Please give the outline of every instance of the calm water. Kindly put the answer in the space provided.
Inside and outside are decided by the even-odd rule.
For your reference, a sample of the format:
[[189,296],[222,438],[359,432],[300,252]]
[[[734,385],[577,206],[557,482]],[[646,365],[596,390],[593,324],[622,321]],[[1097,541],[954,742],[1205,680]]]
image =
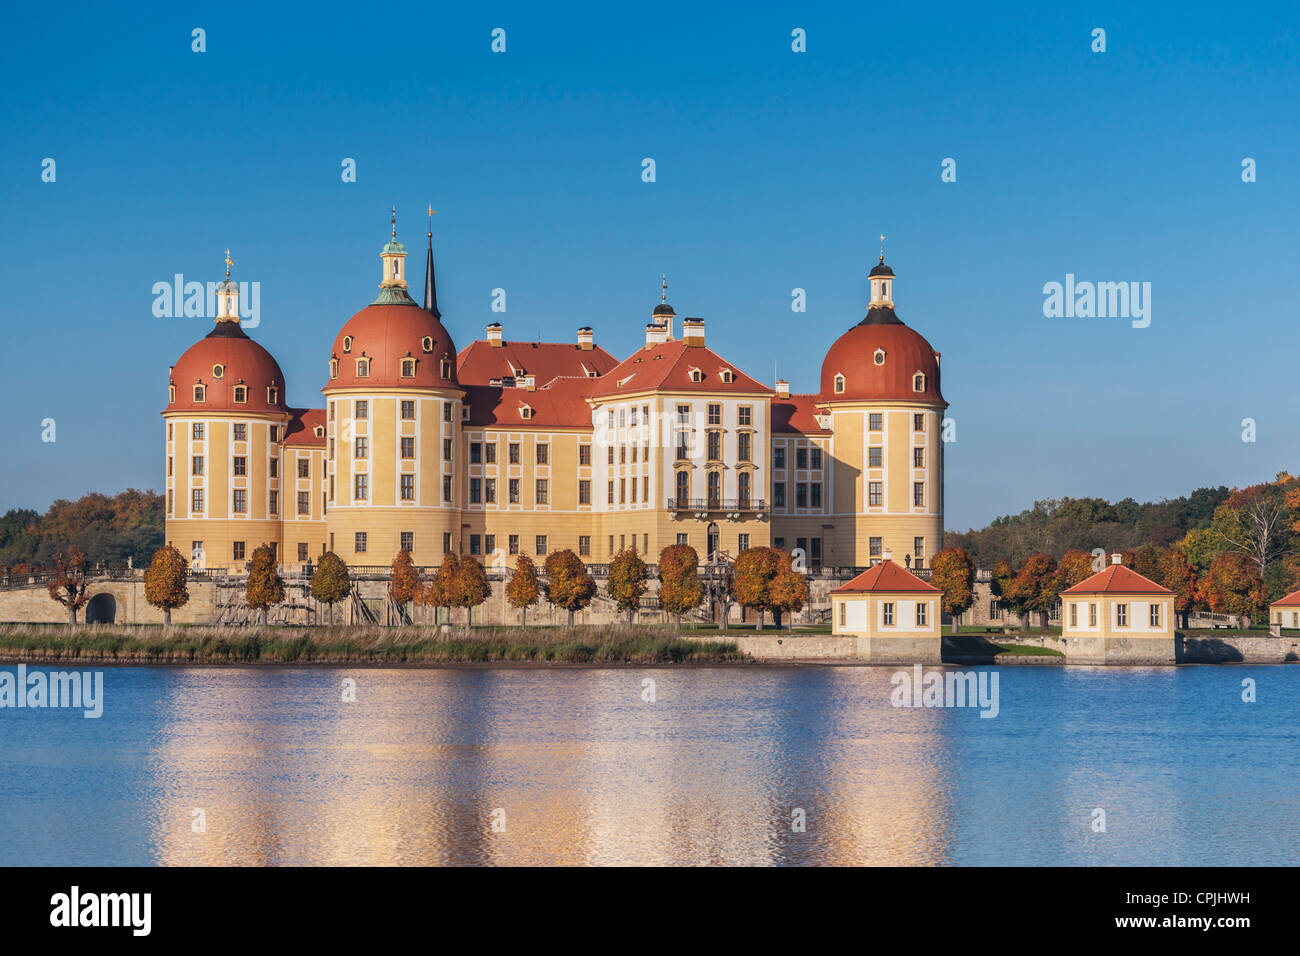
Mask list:
[[[1295,864],[1300,858],[1299,667],[1184,667],[1175,669],[999,668],[1000,714],[983,720],[976,710],[896,709],[890,703],[892,668],[733,668],[373,670],[290,668],[105,668],[105,711],[97,721],[69,711],[0,710],[0,864],[1210,864]],[[1256,680],[1258,703],[1241,702],[1241,681]],[[356,703],[340,700],[344,677],[357,680]],[[792,809],[806,811],[807,832],[791,832]],[[1106,833],[1092,832],[1093,808],[1106,812]],[[206,833],[191,831],[193,809],[204,810]],[[641,700],[646,677],[655,680],[656,702]],[[495,810],[504,811],[505,832],[491,828]]]

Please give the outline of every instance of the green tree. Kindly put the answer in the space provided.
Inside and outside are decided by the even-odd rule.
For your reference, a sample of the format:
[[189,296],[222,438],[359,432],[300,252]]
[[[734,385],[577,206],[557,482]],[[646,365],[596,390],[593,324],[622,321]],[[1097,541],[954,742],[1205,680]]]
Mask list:
[[251,557],[249,574],[246,586],[245,601],[248,607],[258,612],[259,623],[266,624],[268,607],[283,602],[285,595],[284,583],[279,573],[274,553],[271,547],[265,543],[255,549]]
[[681,615],[699,606],[704,596],[704,587],[699,575],[698,553],[687,544],[676,544],[662,550],[659,560],[660,598],[663,609],[675,615],[678,628],[681,628]]
[[536,603],[540,595],[540,586],[535,564],[527,554],[520,554],[517,558],[516,565],[505,591],[507,601],[521,611],[521,626],[526,626],[526,609]]
[[619,609],[627,613],[629,625],[633,623],[634,615],[640,604],[640,599],[647,589],[647,583],[649,574],[647,566],[634,549],[625,549],[616,555],[610,564],[607,588],[610,596],[616,603]]
[[333,605],[347,596],[351,588],[350,575],[346,564],[333,551],[327,551],[321,558],[313,573],[310,585],[311,596],[317,601],[325,604],[329,607],[330,624],[334,622]]
[[77,613],[89,600],[88,587],[85,580],[85,557],[80,548],[74,545],[66,552],[59,550],[54,553],[53,558],[55,569],[55,575],[48,585],[48,593],[53,600],[65,607],[68,611],[70,625],[77,624]]
[[548,554],[544,567],[547,576],[546,595],[551,604],[568,611],[568,626],[573,627],[575,611],[583,609],[589,605],[597,590],[595,582],[578,556],[568,548]]
[[155,551],[149,567],[144,574],[144,587],[146,600],[149,604],[162,610],[164,614],[164,626],[171,627],[171,610],[185,605],[189,599],[187,587],[188,562],[178,550],[169,544]]
[[953,633],[958,633],[960,616],[974,604],[974,590],[975,568],[970,556],[963,547],[944,548],[935,555],[931,563],[931,574],[930,583],[944,591],[941,600],[943,612],[951,616]]

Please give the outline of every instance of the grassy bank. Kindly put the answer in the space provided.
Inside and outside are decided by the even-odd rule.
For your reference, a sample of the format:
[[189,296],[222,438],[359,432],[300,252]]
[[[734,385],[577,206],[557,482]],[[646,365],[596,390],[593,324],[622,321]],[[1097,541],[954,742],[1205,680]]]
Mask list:
[[1065,658],[1061,651],[1052,648],[1021,644],[1005,641],[999,641],[973,635],[944,635],[942,644],[942,648],[945,659],[950,656],[960,658],[1012,656]]
[[515,662],[589,664],[636,663],[712,663],[749,660],[731,641],[685,641],[672,629],[590,626],[570,629],[496,628],[453,629],[445,633],[433,627],[297,627],[287,626],[236,628],[93,625],[80,627],[9,625],[0,627],[0,661],[69,661],[200,664],[267,663],[338,663],[411,664]]

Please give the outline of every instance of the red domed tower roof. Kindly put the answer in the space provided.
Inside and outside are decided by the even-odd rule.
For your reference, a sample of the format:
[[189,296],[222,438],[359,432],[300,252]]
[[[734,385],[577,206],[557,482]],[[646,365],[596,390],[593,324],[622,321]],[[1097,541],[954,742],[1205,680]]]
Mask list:
[[[166,412],[189,411],[261,413],[287,412],[284,377],[279,365],[266,349],[248,337],[235,321],[219,321],[216,327],[204,338],[187,349],[172,368],[169,382],[175,389],[174,399],[167,404]],[[203,385],[203,401],[196,401],[195,385]]]
[[377,298],[347,321],[334,340],[330,356],[330,377],[323,391],[352,387],[379,388],[457,388],[455,344],[441,321],[437,310],[433,271],[431,230],[426,271],[425,307],[421,308],[409,295],[404,271],[405,247],[396,238],[394,209],[392,239],[382,248],[383,278]]
[[904,324],[894,311],[892,297],[893,271],[883,265],[883,254],[880,263],[871,271],[872,299],[866,317],[838,338],[828,350],[822,366],[819,402],[893,401],[946,404],[940,390],[939,355],[924,337]]

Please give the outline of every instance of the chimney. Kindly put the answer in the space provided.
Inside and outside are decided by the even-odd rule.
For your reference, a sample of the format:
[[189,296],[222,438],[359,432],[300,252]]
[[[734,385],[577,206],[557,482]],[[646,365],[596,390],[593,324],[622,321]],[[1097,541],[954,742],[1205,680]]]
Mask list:
[[523,388],[528,391],[535,391],[535,376],[531,374],[527,374],[522,377],[521,382]]
[[645,346],[649,348],[657,344],[663,343],[667,341],[667,328],[663,325],[655,322],[651,322],[646,324],[646,335]]
[[489,345],[494,348],[499,348],[503,346],[502,333],[502,327],[501,323],[491,323],[486,328],[486,338]]
[[779,398],[783,400],[788,400],[790,396],[790,385],[788,381],[782,380],[778,380],[775,384],[775,389]]
[[1118,553],[1113,553],[1111,556],[1113,565],[1122,565],[1122,554]]
[[684,318],[682,323],[683,329],[683,340],[686,346],[704,347],[705,343],[705,321],[701,318]]
[[583,327],[577,330],[577,342],[580,350],[585,351],[590,351],[594,349],[594,334],[591,327]]

